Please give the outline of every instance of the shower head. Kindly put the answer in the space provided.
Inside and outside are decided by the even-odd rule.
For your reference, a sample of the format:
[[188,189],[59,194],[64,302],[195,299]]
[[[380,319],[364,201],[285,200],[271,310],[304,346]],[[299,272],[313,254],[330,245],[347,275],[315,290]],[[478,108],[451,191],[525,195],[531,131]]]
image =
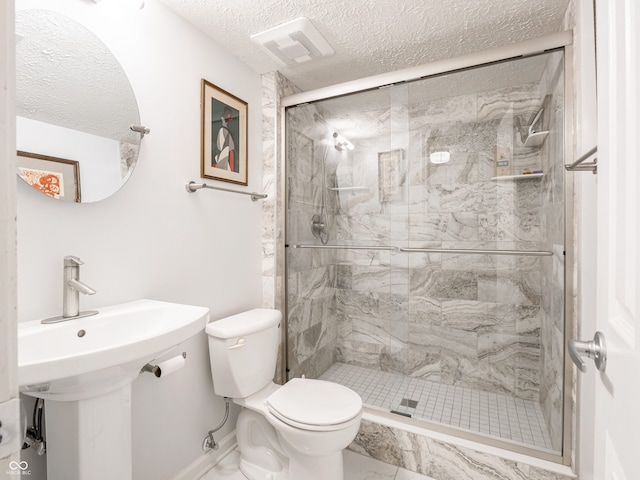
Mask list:
[[354,145],[348,140],[344,137],[336,132],[334,132],[333,135],[335,148],[339,151],[342,151],[346,149],[348,150],[352,150],[354,149]]

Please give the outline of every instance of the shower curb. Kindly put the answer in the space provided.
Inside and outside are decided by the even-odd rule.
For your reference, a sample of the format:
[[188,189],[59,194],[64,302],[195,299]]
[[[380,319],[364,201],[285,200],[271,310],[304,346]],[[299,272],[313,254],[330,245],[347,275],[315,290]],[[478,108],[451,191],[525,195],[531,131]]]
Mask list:
[[[572,473],[569,467],[558,465],[553,471],[529,464],[524,461],[509,460],[496,455],[432,438],[402,429],[363,419],[360,430],[353,443],[347,448],[352,451],[439,480],[458,480],[462,478],[472,478],[476,480],[578,480],[577,476]],[[541,461],[532,458],[532,464]],[[564,470],[568,473],[559,473]]]

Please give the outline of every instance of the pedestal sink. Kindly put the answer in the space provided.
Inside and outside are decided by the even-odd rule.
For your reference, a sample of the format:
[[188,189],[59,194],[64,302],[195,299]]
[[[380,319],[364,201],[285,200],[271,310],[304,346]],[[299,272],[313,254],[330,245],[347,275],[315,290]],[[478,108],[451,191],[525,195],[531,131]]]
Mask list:
[[209,308],[149,300],[138,301],[102,308],[97,315],[53,324],[43,324],[38,320],[18,324],[18,376],[21,393],[46,399],[47,465],[47,480],[128,480],[132,479],[131,458],[131,384],[145,365],[201,331],[206,325],[209,315]]

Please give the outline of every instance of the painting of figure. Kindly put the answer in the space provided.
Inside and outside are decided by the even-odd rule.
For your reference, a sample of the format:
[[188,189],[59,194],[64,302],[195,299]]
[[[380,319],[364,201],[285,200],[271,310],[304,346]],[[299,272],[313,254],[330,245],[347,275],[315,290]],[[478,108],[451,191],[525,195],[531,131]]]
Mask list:
[[212,167],[237,172],[239,167],[238,160],[237,144],[234,139],[238,137],[238,124],[239,112],[224,104],[212,98],[212,110],[214,114],[219,107],[222,107],[222,113],[219,118],[212,121],[212,131],[217,131],[216,139],[212,156]]
[[228,93],[203,79],[202,88],[201,177],[247,185],[247,103]]

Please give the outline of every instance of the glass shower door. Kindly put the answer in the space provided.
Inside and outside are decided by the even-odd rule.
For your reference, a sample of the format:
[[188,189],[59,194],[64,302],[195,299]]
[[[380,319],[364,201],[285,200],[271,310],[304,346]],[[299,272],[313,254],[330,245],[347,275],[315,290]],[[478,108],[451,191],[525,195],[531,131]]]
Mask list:
[[563,115],[564,95],[563,52],[553,52],[287,108],[286,112],[288,365],[290,377],[303,375],[342,383],[359,393],[368,407],[395,413],[417,422],[443,425],[455,432],[555,454],[561,452],[563,419],[564,251]]

